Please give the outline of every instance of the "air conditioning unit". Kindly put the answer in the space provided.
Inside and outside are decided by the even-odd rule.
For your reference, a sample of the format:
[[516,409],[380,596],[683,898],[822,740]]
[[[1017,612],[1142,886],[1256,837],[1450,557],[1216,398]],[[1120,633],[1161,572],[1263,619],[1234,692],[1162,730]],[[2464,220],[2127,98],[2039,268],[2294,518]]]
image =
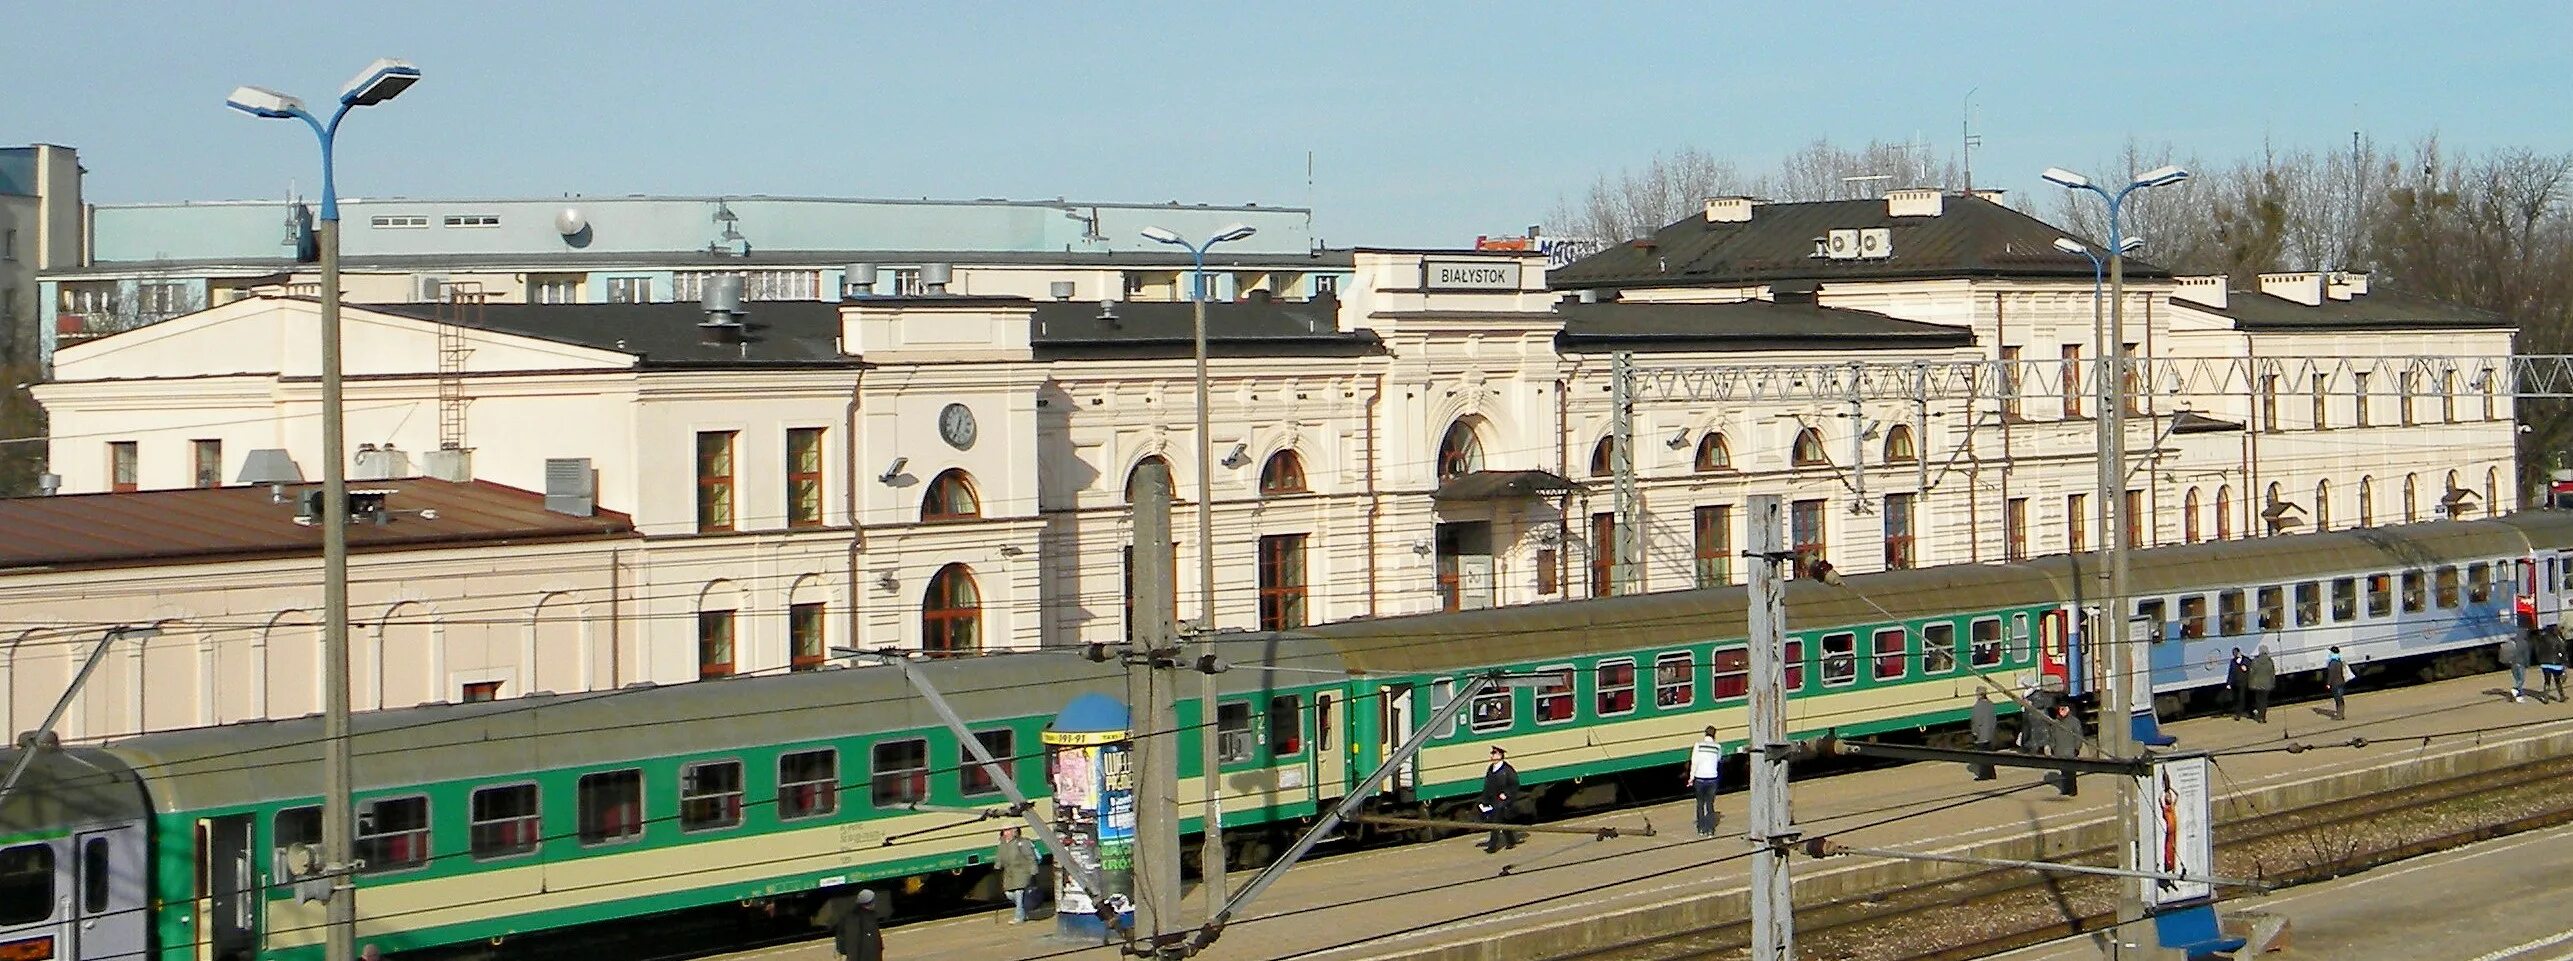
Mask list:
[[1856,259],[1859,255],[1859,231],[1855,229],[1833,229],[1828,232],[1826,249],[1829,259]]
[[1859,251],[1858,256],[1865,259],[1885,259],[1891,257],[1890,228],[1866,228],[1859,231],[1858,247]]
[[448,278],[441,275],[416,275],[415,280],[416,287],[415,300],[422,303],[436,303],[445,300],[445,289],[448,283]]

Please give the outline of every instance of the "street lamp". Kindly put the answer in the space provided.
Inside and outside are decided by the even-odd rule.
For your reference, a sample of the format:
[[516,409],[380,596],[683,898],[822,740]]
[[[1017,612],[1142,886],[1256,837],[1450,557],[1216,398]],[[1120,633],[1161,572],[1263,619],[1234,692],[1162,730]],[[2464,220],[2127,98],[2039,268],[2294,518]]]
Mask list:
[[[1172,230],[1150,225],[1140,232],[1145,239],[1190,250],[1194,267],[1193,319],[1195,366],[1196,442],[1196,516],[1199,610],[1198,628],[1206,655],[1214,655],[1215,616],[1211,524],[1211,446],[1210,433],[1205,255],[1215,244],[1245,239],[1256,233],[1252,226],[1236,223],[1223,228],[1202,243],[1192,244]],[[1209,896],[1210,916],[1221,911],[1226,899],[1227,859],[1222,845],[1220,793],[1217,789],[1219,760],[1217,740],[1210,729],[1201,738],[1201,782],[1205,790],[1201,854],[1202,885]],[[1213,723],[1217,699],[1214,675],[1205,673],[1201,693],[1201,723]]]
[[[2134,696],[2131,689],[2137,678],[2135,645],[2129,623],[2128,590],[2129,509],[2125,497],[2124,398],[2111,399],[2111,384],[2123,384],[2128,363],[2123,334],[2123,255],[2134,246],[2122,233],[2122,203],[2136,190],[2182,183],[2191,175],[2182,167],[2168,165],[2140,174],[2112,192],[2065,168],[2048,168],[2040,175],[2050,183],[2098,195],[2106,204],[2109,246],[2105,260],[2109,305],[2106,326],[2098,328],[2100,349],[2108,358],[2097,393],[2104,399],[2096,416],[2099,453],[2099,495],[2107,500],[2109,523],[2103,539],[2107,547],[2106,586],[2090,635],[2095,650],[2106,648],[2109,666],[2100,733],[2103,753],[2118,759],[2130,758],[2136,751]],[[2112,939],[2111,957],[2117,956],[2125,928],[2143,917],[2141,898],[2130,888],[2122,888],[2117,913],[2121,934]],[[2132,779],[2119,779],[2118,801],[2121,823],[2134,824],[2135,790]],[[2095,327],[2100,256],[2085,247],[2073,245],[2095,265]],[[2125,845],[2126,869],[2135,869],[2136,845]],[[2070,241],[2058,239],[2056,247],[2063,250]]]
[[352,781],[349,736],[349,671],[346,526],[348,520],[341,375],[339,252],[339,216],[334,178],[333,151],[338,126],[352,108],[376,105],[392,99],[421,79],[421,71],[408,61],[387,58],[374,61],[343,87],[328,121],[320,120],[297,98],[265,88],[245,85],[234,90],[225,105],[263,119],[298,119],[307,125],[318,138],[322,165],[321,205],[317,242],[320,260],[321,405],[324,491],[320,522],[323,533],[325,664],[323,871],[331,879],[326,932],[326,961],[351,961],[354,957],[354,885],[350,881],[354,816],[351,806]]

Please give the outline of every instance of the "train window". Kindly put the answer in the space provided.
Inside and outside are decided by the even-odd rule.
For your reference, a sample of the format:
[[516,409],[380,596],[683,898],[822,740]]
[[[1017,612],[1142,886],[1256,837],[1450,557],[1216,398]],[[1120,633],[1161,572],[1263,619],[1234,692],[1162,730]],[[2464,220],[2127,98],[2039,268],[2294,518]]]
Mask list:
[[1474,733],[1488,733],[1506,730],[1512,725],[1515,702],[1512,689],[1502,688],[1477,693],[1469,709],[1471,716],[1469,727]]
[[641,773],[637,768],[583,775],[577,783],[577,837],[584,846],[624,842],[640,837],[644,830]]
[[779,760],[778,777],[778,815],[781,820],[792,820],[836,813],[838,782],[836,749],[825,748],[781,755]]
[[[1455,681],[1450,678],[1439,678],[1434,680],[1432,685],[1431,708],[1433,714],[1443,710],[1455,700]],[[1453,737],[1457,732],[1457,720],[1451,716],[1441,737]]]
[[[960,744],[958,750],[961,793],[969,797],[1002,794],[999,784],[985,767],[975,760]],[[1003,772],[1010,772],[1014,753],[1014,732],[1006,729],[974,732],[975,739]]]
[[2018,659],[2024,663],[2034,659],[2034,638],[2030,628],[2030,619],[2027,613],[2013,614],[2011,620],[2011,634]]
[[1939,674],[1954,671],[1957,661],[1956,631],[1954,623],[1941,622],[1923,625],[1922,632],[1923,674]]
[[308,875],[320,868],[321,812],[317,805],[280,810],[273,819],[273,858],[278,876],[289,877]]
[[2235,636],[2245,634],[2248,618],[2245,593],[2238,589],[2221,591],[2218,595],[2218,631],[2220,636]]
[[2491,566],[2485,563],[2479,562],[2468,565],[2466,572],[2467,601],[2474,603],[2488,603],[2492,597]]
[[2179,599],[2180,635],[2184,638],[2193,639],[2206,637],[2207,623],[2207,598],[2203,595],[2187,595]]
[[1981,618],[1971,622],[1971,666],[1978,668],[1987,668],[1999,665],[2003,662],[2003,646],[2000,620],[1993,618]]
[[[2566,564],[2561,567],[2562,578],[2558,590],[2573,591],[2573,564]],[[2549,571],[2557,570],[2558,558],[2549,558]]]
[[1316,693],[1314,708],[1314,725],[1315,747],[1318,757],[1327,756],[1332,747],[1333,733],[1332,709],[1335,699],[1330,692]]
[[1657,708],[1677,708],[1690,706],[1694,701],[1694,654],[1685,652],[1662,654],[1656,657],[1654,688]]
[[[2135,620],[2141,624],[2141,628],[2151,643],[2161,643],[2168,635],[2169,623],[2165,601],[2158,599],[2139,600],[2136,604]],[[2086,631],[2089,619],[2086,614],[2083,620]],[[2101,642],[2110,641],[2114,638],[2102,637]]]
[[2350,621],[2356,616],[2358,592],[2356,579],[2344,577],[2332,580],[2332,597],[2331,616],[2334,623]]
[[1802,689],[1805,675],[1805,646],[1803,641],[1791,640],[1784,644],[1781,654],[1784,692],[1792,692]]
[[1540,724],[1555,724],[1572,720],[1576,713],[1576,687],[1574,670],[1566,668],[1548,668],[1542,676],[1541,685],[1535,689],[1535,721]]
[[522,855],[536,850],[542,834],[538,786],[528,783],[475,789],[470,796],[469,847],[471,857],[478,860]]
[[1742,646],[1716,649],[1713,654],[1711,673],[1713,697],[1719,701],[1747,697],[1749,686],[1749,651]]
[[2425,610],[2427,606],[2427,578],[2423,571],[2406,571],[2401,575],[2402,597],[2402,610],[2407,613],[2417,613]]
[[898,807],[927,800],[928,753],[926,741],[918,737],[879,742],[871,747],[871,804],[878,808]]
[[1295,694],[1271,696],[1268,705],[1268,720],[1269,748],[1273,757],[1293,756],[1302,752],[1303,726],[1302,697]]
[[107,911],[110,891],[110,840],[104,837],[92,837],[83,842],[81,872],[83,913],[92,914]]
[[736,760],[687,764],[681,771],[679,801],[681,827],[683,831],[709,830],[736,827],[742,822],[743,765]]
[[2392,576],[2387,574],[2372,574],[2367,577],[2367,612],[2369,617],[2382,617],[2391,616],[2393,609],[2393,587]]
[[1821,672],[1823,683],[1827,686],[1850,685],[1856,678],[1856,639],[1853,633],[1841,632],[1824,635],[1821,640],[1822,657]]
[[2295,585],[2296,626],[2301,628],[2317,626],[2322,623],[2322,590],[2319,582],[2302,582]]
[[1219,704],[1217,711],[1217,733],[1218,759],[1222,764],[1251,760],[1257,743],[1253,731],[1251,705],[1244,701],[1227,701]]
[[2265,632],[2273,632],[2284,628],[2284,589],[2275,586],[2259,588],[2257,592],[2257,601],[2259,609],[2258,630]]
[[1600,716],[1618,716],[1632,712],[1635,706],[1636,666],[1630,658],[1600,661],[1594,674],[1596,714]]
[[427,796],[371,799],[357,804],[357,825],[354,851],[367,874],[416,868],[426,864],[429,858],[430,840],[429,802]]
[[2436,606],[2443,609],[2455,608],[2460,604],[2460,580],[2458,567],[2447,565],[2435,569],[2434,577]]
[[1877,680],[1890,680],[1904,677],[1906,670],[1908,633],[1900,627],[1876,631],[1873,637],[1873,662],[1872,677]]
[[12,926],[43,922],[52,916],[55,904],[56,871],[54,850],[49,843],[34,843],[0,849],[0,925]]

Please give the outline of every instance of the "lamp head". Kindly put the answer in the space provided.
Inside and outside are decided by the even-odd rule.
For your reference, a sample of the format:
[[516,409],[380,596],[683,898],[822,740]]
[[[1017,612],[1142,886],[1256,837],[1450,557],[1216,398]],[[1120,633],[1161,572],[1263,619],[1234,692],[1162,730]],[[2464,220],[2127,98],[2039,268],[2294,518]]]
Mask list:
[[2118,245],[2120,254],[2130,253],[2144,245],[2144,238],[2137,236],[2125,236]]
[[2191,175],[2187,170],[2176,165],[2165,165],[2138,176],[2131,182],[2138,187],[2156,187],[2174,184],[2187,180]]
[[2053,241],[2053,247],[2058,250],[2069,254],[2084,255],[2088,253],[2086,245],[2072,239],[2060,237]]
[[1256,232],[1254,228],[1245,224],[1235,223],[1225,227],[1209,241],[1211,243],[1235,241],[1250,237]]
[[344,86],[339,97],[341,103],[350,106],[368,106],[390,100],[421,79],[422,73],[414,64],[398,59],[378,58]]
[[2091,185],[2086,177],[2062,168],[2050,167],[2043,171],[2041,175],[2043,179],[2067,188],[2075,189],[2086,188]]
[[304,113],[304,105],[300,99],[266,88],[254,86],[240,86],[227,97],[226,106],[255,117],[275,119],[295,117]]
[[1141,234],[1144,238],[1156,242],[1174,245],[1187,246],[1186,242],[1177,234],[1167,229],[1156,226],[1149,226],[1142,229]]

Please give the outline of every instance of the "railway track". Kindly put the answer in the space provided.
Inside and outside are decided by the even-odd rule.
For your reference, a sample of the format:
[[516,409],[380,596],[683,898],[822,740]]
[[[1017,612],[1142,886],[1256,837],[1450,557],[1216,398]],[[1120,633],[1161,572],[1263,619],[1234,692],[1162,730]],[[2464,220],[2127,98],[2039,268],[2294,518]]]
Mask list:
[[[2573,758],[2480,773],[2391,792],[2254,815],[2218,826],[2216,873],[2285,887],[2340,877],[2391,862],[2520,832],[2573,822],[2573,797],[2561,792],[2561,778],[2573,772]],[[1857,899],[1797,905],[1799,953],[1805,957],[1869,961],[1961,961],[2112,926],[2118,878],[1991,867]],[[1747,957],[1748,920],[1737,920],[1549,956],[1566,961],[1726,961]],[[2116,850],[2102,845],[2053,859],[2084,866],[2114,864]],[[2226,892],[2237,900],[2248,891]]]

